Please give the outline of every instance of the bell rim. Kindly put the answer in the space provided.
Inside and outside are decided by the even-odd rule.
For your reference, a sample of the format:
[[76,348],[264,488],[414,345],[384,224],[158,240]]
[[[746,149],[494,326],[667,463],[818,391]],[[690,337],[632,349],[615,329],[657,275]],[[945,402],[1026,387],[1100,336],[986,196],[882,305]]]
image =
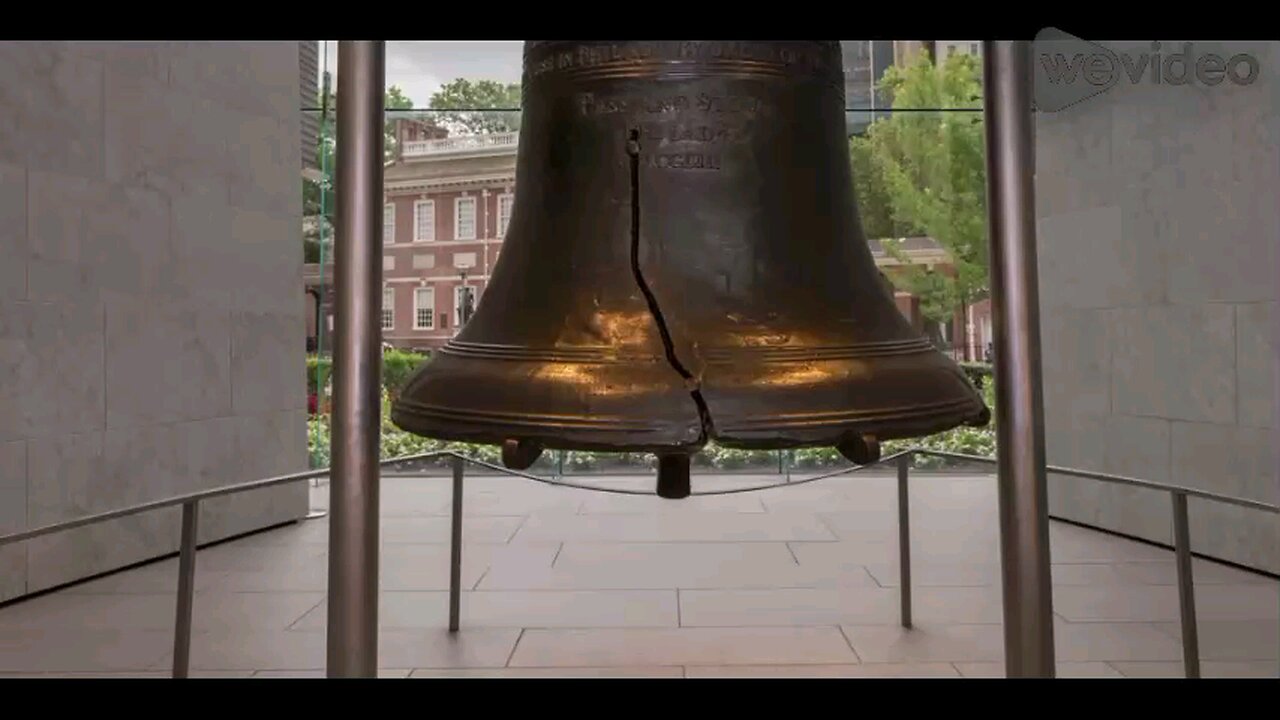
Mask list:
[[[392,411],[392,422],[407,433],[438,440],[500,446],[510,440],[536,442],[547,449],[605,452],[695,452],[709,442],[728,448],[773,450],[836,446],[849,433],[871,435],[883,441],[919,438],[965,426],[985,425],[990,418],[990,409],[977,397],[963,397],[922,407],[918,412],[867,411],[855,421],[846,413],[842,419],[823,418],[815,422],[813,413],[807,419],[797,412],[789,423],[775,416],[760,420],[759,430],[738,422],[716,428],[709,436],[695,423],[642,423],[630,418],[612,424],[592,417],[557,415],[555,425],[544,415],[529,413],[511,413],[516,422],[505,413],[485,412],[486,420],[460,420],[459,416],[475,415],[475,411],[456,411],[444,408],[424,413],[425,403],[398,399]],[[521,425],[537,431],[522,430]]]
[[[708,365],[735,365],[745,362],[783,362],[849,360],[933,352],[937,349],[925,338],[896,338],[838,345],[724,345],[702,347],[699,351],[700,359]],[[664,362],[663,356],[655,352],[602,345],[582,345],[567,347],[538,347],[469,341],[460,341],[454,338],[436,352],[466,358],[561,363]]]

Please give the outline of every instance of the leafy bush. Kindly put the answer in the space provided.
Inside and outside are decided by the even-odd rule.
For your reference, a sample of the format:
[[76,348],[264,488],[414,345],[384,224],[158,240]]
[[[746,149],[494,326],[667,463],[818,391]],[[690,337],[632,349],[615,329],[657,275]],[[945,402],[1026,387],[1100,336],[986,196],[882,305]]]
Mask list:
[[793,451],[791,467],[795,469],[824,469],[837,467],[848,464],[836,449],[832,447],[813,447],[809,448],[800,448]]
[[[429,355],[407,350],[389,349],[383,352],[382,377],[382,387],[393,398],[397,395],[417,368],[428,359]],[[332,356],[323,356],[309,355],[306,360],[307,386],[309,394],[315,394],[320,398],[319,412],[325,415],[329,410],[329,397],[331,393],[330,378],[332,370]]]
[[960,362],[960,367],[975,387],[981,390],[991,383],[993,376],[993,366],[987,363],[971,362]]
[[[307,387],[310,394],[318,394],[318,388],[327,386],[332,367],[332,360],[330,356],[309,355],[306,359]],[[316,372],[319,367],[319,374]]]
[[399,393],[417,368],[428,359],[429,355],[407,350],[395,349],[385,350],[383,355],[382,378],[383,387],[387,390],[393,400]]
[[308,432],[309,464],[312,469],[326,468],[331,465],[331,439],[329,415],[313,415],[308,420],[307,426]]

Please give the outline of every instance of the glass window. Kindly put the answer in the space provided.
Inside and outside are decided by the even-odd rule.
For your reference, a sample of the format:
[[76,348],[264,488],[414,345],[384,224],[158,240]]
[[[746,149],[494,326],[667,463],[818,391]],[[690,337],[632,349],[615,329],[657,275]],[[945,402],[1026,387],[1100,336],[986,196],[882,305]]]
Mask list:
[[455,288],[455,322],[457,327],[462,327],[470,318],[474,312],[476,300],[476,289],[474,286],[464,285]]
[[514,195],[510,193],[505,193],[499,196],[498,213],[498,218],[499,222],[498,229],[498,238],[504,238],[510,221],[513,207]]
[[456,214],[455,219],[455,240],[471,240],[476,238],[476,202],[474,197],[461,197],[456,200],[455,205]]
[[414,241],[418,242],[435,240],[435,217],[433,200],[419,200],[414,203]]
[[434,328],[435,309],[434,304],[434,287],[422,287],[415,290],[415,330],[429,330]]
[[388,286],[384,288],[381,314],[382,330],[393,330],[395,326],[394,319],[395,315],[394,310],[395,296],[393,288]]

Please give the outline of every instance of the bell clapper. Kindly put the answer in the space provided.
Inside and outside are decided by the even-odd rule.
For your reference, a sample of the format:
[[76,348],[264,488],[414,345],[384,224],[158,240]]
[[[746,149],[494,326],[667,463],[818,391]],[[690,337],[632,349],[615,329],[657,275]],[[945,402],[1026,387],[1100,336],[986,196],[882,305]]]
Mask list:
[[881,455],[879,441],[872,435],[862,435],[849,433],[837,444],[836,449],[848,460],[858,465],[867,465],[878,461]]
[[657,486],[657,496],[669,499],[681,499],[689,497],[691,493],[690,473],[691,459],[688,454],[680,453],[673,454],[659,454],[658,459]]
[[542,454],[543,450],[541,444],[528,440],[507,439],[502,446],[502,461],[505,467],[515,470],[525,470],[534,464]]

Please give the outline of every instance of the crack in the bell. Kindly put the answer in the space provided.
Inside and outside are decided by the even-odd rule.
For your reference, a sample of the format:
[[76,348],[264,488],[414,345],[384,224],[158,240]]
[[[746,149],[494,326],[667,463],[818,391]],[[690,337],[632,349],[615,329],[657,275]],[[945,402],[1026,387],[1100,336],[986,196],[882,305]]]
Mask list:
[[679,360],[670,333],[656,297],[644,278],[639,259],[640,232],[639,177],[640,132],[632,128],[629,134],[627,150],[630,160],[631,217],[631,249],[630,258],[633,274],[637,284],[645,298],[651,315],[655,322],[662,340],[668,364],[684,379],[698,412],[701,426],[700,444],[714,436],[714,427],[709,409],[701,393],[700,382]]

